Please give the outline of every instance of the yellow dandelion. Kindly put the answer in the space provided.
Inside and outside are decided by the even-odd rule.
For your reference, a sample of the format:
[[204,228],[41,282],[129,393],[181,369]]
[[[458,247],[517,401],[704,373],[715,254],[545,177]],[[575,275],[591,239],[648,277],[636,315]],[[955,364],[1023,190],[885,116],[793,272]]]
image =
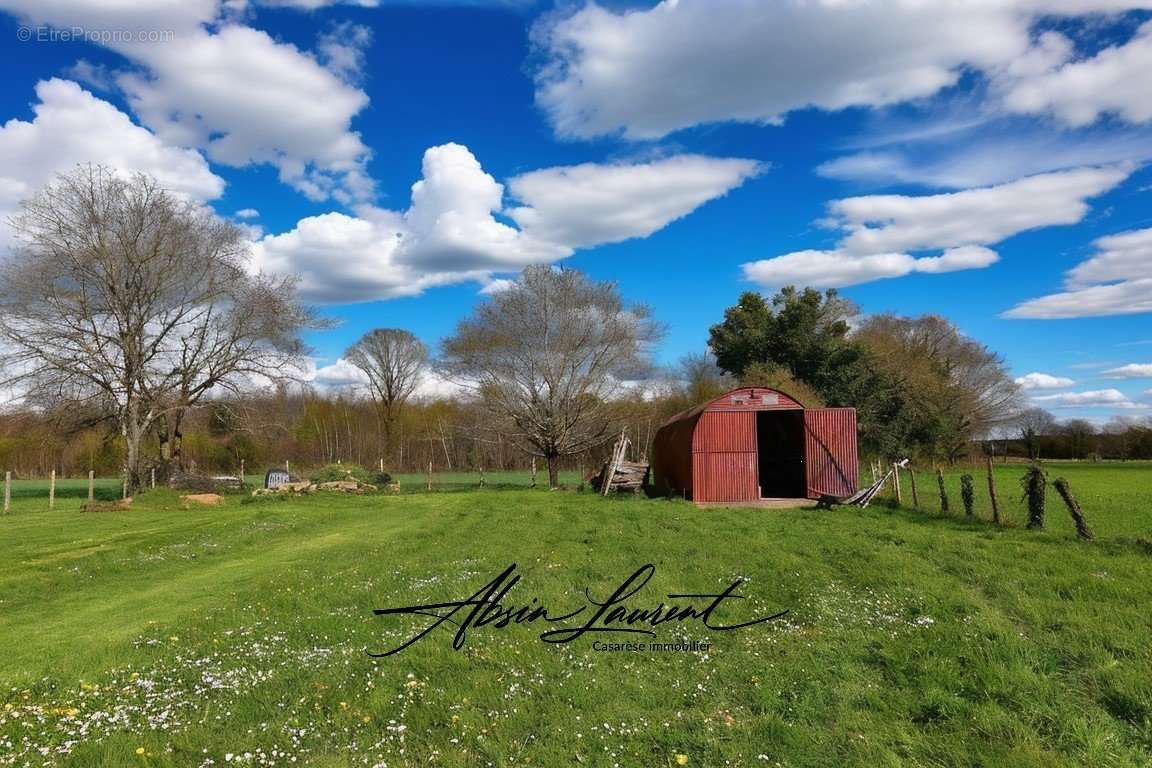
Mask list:
[[135,754],[140,755],[144,755],[145,753],[145,748],[141,746],[142,747],[137,747],[135,751]]
[[675,760],[676,764],[682,766],[687,765],[689,759],[686,754],[675,754]]

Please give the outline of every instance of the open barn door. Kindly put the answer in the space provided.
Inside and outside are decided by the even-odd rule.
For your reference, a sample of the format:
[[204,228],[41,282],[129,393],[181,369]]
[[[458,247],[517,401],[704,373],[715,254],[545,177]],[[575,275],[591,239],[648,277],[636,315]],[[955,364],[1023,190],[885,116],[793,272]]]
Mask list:
[[823,496],[846,497],[856,492],[858,480],[856,413],[852,408],[824,408],[804,410],[806,477],[807,490],[809,498],[819,498]]

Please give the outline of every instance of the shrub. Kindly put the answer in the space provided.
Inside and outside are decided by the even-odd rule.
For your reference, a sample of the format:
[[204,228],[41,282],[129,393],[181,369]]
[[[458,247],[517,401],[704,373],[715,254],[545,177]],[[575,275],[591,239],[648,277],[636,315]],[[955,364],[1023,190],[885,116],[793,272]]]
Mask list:
[[1024,491],[1022,500],[1027,502],[1029,513],[1029,521],[1026,528],[1036,530],[1044,529],[1045,521],[1045,494],[1047,482],[1047,474],[1039,465],[1034,463],[1029,468],[1025,475],[1021,479],[1021,485]]
[[950,511],[950,506],[943,473],[941,469],[937,468],[936,472],[939,495],[940,503],[940,510],[943,515]]
[[353,479],[361,483],[371,484],[382,487],[392,482],[390,473],[371,470],[356,464],[344,463],[342,464],[328,464],[315,471],[310,478],[312,482],[320,483]]
[[970,517],[974,516],[974,479],[972,475],[965,473],[961,478],[961,496],[966,516]]

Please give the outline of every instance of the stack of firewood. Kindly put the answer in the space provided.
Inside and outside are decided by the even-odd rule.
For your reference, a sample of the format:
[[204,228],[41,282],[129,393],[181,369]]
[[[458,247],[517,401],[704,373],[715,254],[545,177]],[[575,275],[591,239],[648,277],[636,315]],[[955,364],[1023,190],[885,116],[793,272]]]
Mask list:
[[[616,467],[611,479],[608,491],[639,492],[643,488],[649,467],[647,463],[621,461]],[[601,470],[591,481],[593,487],[600,492],[605,492],[604,479],[609,470],[610,465],[606,464]]]
[[644,486],[647,476],[649,464],[640,462],[625,461],[630,445],[625,428],[621,433],[614,446],[611,458],[591,480],[592,486],[602,495],[606,495],[612,491],[629,491],[637,494]]

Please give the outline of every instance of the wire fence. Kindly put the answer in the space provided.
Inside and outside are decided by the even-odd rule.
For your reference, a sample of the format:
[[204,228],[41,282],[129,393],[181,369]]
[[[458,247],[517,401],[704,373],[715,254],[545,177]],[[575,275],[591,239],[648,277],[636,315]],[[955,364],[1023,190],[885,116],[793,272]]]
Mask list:
[[[98,477],[93,473],[82,477],[62,477],[54,473],[42,478],[18,477],[6,470],[3,480],[2,513],[9,513],[14,509],[77,509],[86,502],[109,502],[124,499],[129,493],[124,476]],[[434,471],[430,473],[400,473],[392,476],[392,482],[399,486],[399,493],[445,492],[481,489],[500,490],[548,488],[548,474],[541,468],[527,467],[519,470]],[[243,488],[233,492],[246,494],[265,485],[265,472],[257,474],[247,473],[243,476]],[[571,488],[579,487],[583,480],[581,471],[563,469],[559,475],[560,486]],[[164,484],[157,481],[153,473],[148,472],[143,479],[142,492],[146,493],[155,489],[165,490]],[[306,478],[310,473],[305,471],[300,474]]]

